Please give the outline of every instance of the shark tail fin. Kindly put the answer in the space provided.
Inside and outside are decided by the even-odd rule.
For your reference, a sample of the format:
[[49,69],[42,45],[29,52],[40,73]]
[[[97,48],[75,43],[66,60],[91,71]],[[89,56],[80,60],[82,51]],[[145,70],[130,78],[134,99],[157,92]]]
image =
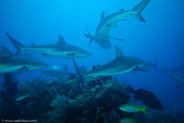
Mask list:
[[93,40],[91,35],[89,34],[85,34],[84,32],[84,34],[88,39],[89,37],[89,42],[88,46],[89,48]]
[[13,56],[12,54],[6,47],[2,46],[1,47],[0,57],[3,58],[9,58]]
[[17,50],[16,54],[14,55],[17,55],[21,52],[22,48],[26,47],[25,46],[16,40],[7,33],[6,34],[7,36],[11,42],[15,47]]
[[89,32],[87,25],[86,26],[87,35],[85,32],[84,34],[88,39],[89,37],[89,43],[88,48],[91,44],[93,40],[92,37],[92,36]]
[[74,57],[73,58],[73,63],[78,74],[81,80],[82,84],[82,92],[84,87],[84,83],[85,79],[84,81],[85,78],[84,73],[82,73],[80,69],[76,63]]
[[138,20],[142,22],[145,22],[144,18],[142,17],[141,13],[150,1],[151,0],[144,0],[136,6],[133,10],[134,12],[133,11],[133,16]]

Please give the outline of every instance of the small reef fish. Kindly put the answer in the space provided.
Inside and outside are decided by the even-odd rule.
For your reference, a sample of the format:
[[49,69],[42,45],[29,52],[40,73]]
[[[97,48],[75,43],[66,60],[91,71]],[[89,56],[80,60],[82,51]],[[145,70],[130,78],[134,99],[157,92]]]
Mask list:
[[137,112],[141,111],[145,113],[143,114],[146,114],[146,111],[145,111],[148,106],[149,108],[149,105],[144,107],[140,107],[140,106],[133,103],[126,103],[128,104],[124,104],[118,108],[122,111],[129,112]]
[[77,81],[75,77],[74,79],[69,79],[64,81],[70,83],[72,82],[76,82]]
[[16,98],[15,100],[16,102],[21,101],[28,97],[31,97],[30,94],[27,94]]

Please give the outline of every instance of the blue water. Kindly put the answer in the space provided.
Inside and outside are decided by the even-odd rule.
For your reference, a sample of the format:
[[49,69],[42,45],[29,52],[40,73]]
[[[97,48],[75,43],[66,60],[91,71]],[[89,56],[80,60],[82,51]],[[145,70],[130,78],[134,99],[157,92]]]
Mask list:
[[[68,43],[75,45],[91,52],[94,56],[82,59],[75,59],[80,66],[85,66],[89,71],[92,67],[92,65],[103,64],[115,58],[115,53],[113,48],[107,50],[102,48],[94,43],[92,43],[91,47],[88,47],[89,40],[84,35],[86,32],[86,25],[88,26],[90,33],[94,35],[97,25],[100,21],[101,13],[104,9],[106,16],[122,9],[127,10],[131,9],[141,1],[139,0],[86,0],[57,0],[53,1],[45,0],[0,0],[0,45],[5,46],[13,52],[15,53],[15,49],[8,39],[5,34],[7,32],[25,45],[38,44],[45,44],[57,42],[60,33]],[[133,55],[148,61],[154,62],[156,54],[158,58],[158,66],[163,68],[176,67],[183,63],[184,65],[184,52],[183,48],[184,44],[184,22],[184,15],[183,0],[152,0],[144,10],[142,14],[147,23],[142,23],[136,20],[131,15],[124,21],[118,22],[118,29],[112,29],[109,35],[111,36],[126,39],[123,41],[117,41],[111,40],[112,46],[118,46],[126,56]],[[177,89],[175,88],[176,82],[169,77],[169,73],[161,74],[159,72],[151,71],[153,72],[146,73],[138,72],[134,74],[131,73],[118,76],[118,79],[126,81],[136,89],[143,88],[154,92],[162,102],[166,111],[173,112],[180,110],[183,110],[184,104],[184,87]],[[51,66],[55,65],[62,66],[68,63],[70,71],[75,71],[71,58],[70,60],[60,58],[48,57],[44,57],[38,54],[32,55]],[[22,73],[18,76],[19,80],[24,80],[38,78],[39,76],[39,71],[35,72]],[[1,77],[1,82],[3,81]]]

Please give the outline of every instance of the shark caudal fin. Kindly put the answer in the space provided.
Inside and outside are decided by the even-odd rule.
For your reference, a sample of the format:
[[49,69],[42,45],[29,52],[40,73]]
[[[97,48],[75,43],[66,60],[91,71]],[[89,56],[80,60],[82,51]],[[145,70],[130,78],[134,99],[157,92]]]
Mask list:
[[8,58],[12,57],[13,55],[6,47],[2,46],[1,47],[0,58],[4,59],[5,57],[5,59]]
[[87,34],[85,32],[84,34],[88,39],[89,37],[89,43],[88,48],[90,46],[93,40],[92,37],[93,37],[89,32],[86,24],[86,28]]
[[88,46],[89,48],[91,44],[93,40],[92,41],[92,36],[89,34],[85,34],[84,32],[84,34],[88,39],[89,37],[89,42]]
[[133,11],[133,16],[138,20],[142,22],[145,22],[144,18],[142,17],[141,13],[150,1],[151,0],[144,0],[136,6],[133,10],[134,12]]
[[85,78],[83,73],[82,73],[80,69],[76,63],[74,57],[73,58],[73,63],[78,74],[81,80],[82,84],[82,90],[83,92]]
[[17,50],[16,54],[14,55],[18,55],[21,51],[22,48],[24,48],[24,45],[17,41],[13,38],[7,33],[6,34],[7,36],[11,42],[15,47]]

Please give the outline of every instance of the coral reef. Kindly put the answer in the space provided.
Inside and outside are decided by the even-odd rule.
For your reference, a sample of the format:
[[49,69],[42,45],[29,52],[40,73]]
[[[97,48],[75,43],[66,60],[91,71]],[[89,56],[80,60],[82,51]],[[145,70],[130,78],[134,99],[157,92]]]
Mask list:
[[51,102],[50,106],[51,106],[53,110],[48,112],[48,116],[50,117],[48,120],[48,122],[53,122],[58,123],[65,122],[66,113],[67,105],[66,98],[63,96],[57,95],[55,99]]
[[[182,123],[182,118],[178,114],[179,119],[171,115],[157,110],[149,109],[147,115],[145,115],[141,112],[135,113],[129,113],[118,110],[122,104],[126,104],[130,99],[132,93],[136,94],[136,90],[127,85],[125,82],[121,82],[116,80],[112,80],[112,77],[99,77],[95,80],[93,80],[84,83],[84,89],[85,90],[81,91],[81,81],[67,82],[59,79],[55,80],[41,79],[37,79],[30,81],[23,81],[19,82],[20,87],[17,89],[17,83],[13,81],[13,80],[9,74],[5,80],[4,88],[6,89],[0,92],[2,99],[0,102],[1,106],[13,108],[16,112],[12,112],[8,112],[1,108],[0,111],[2,118],[27,119],[35,119],[39,122],[50,123],[119,123],[122,118],[130,117],[135,118],[138,122],[143,123]],[[29,93],[30,97],[25,99],[18,102],[15,101],[15,98],[21,96]],[[153,95],[150,91],[140,91],[138,95],[144,94],[145,95]],[[10,93],[9,89],[14,90]],[[8,94],[10,96],[4,96]]]
[[[82,93],[78,95],[73,99],[69,99],[56,97],[52,102],[51,108],[52,106],[53,110],[49,112],[50,119],[54,121],[63,122],[90,122],[100,122],[98,123],[107,122],[119,122],[120,116],[119,117],[120,112],[118,108],[122,104],[128,102],[129,96],[124,90],[121,84],[118,83],[111,80],[107,80],[102,86],[97,84],[93,87],[92,87],[90,83],[87,84],[90,91],[85,92],[87,93]],[[56,102],[61,102],[59,103],[54,103]]]

